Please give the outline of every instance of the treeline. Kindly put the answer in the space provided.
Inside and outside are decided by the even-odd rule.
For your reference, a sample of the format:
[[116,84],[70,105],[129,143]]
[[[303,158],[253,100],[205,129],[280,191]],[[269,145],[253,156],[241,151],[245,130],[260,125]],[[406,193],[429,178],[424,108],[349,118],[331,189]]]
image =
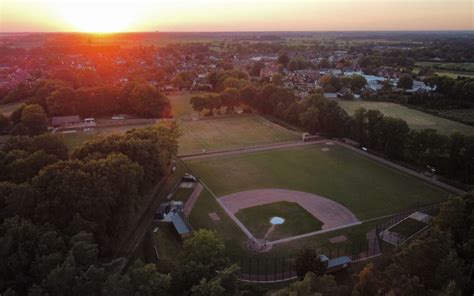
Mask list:
[[[144,278],[135,279],[133,274],[120,275],[119,263],[100,263],[104,257],[110,257],[120,241],[121,236],[142,206],[152,185],[161,180],[167,173],[176,154],[178,132],[175,127],[154,126],[149,128],[129,131],[125,135],[100,136],[84,144],[69,157],[67,149],[59,135],[43,134],[35,137],[21,136],[10,137],[0,151],[0,221],[0,242],[2,249],[0,256],[0,293],[10,288],[23,295],[27,292],[40,295],[100,294],[101,289],[123,289],[119,294],[126,295],[143,284],[150,284],[150,289],[169,286],[168,278],[154,273],[154,267],[137,266],[137,272],[152,272]],[[116,283],[122,279],[124,286]]]
[[350,123],[350,137],[362,145],[372,150],[381,152],[386,156],[393,159],[403,160],[422,168],[429,166],[435,168],[439,174],[466,184],[474,184],[474,136],[468,136],[458,133],[454,133],[449,136],[439,134],[436,130],[430,129],[426,129],[419,131],[411,130],[404,120],[385,116],[378,110],[367,110],[360,107],[355,113]]
[[431,76],[425,79],[425,83],[431,86],[436,87],[434,92],[417,92],[409,94],[393,93],[390,88],[384,88],[376,94],[365,94],[363,99],[373,101],[387,101],[415,106],[422,108],[439,110],[472,108],[474,105],[474,79],[470,78],[459,78],[455,79],[444,76]]
[[61,139],[54,135],[44,134],[36,137],[16,136],[10,138],[3,147],[0,154],[0,177],[2,193],[3,214],[18,214],[39,224],[50,223],[62,231],[77,232],[83,230],[93,233],[105,254],[109,254],[120,230],[124,229],[153,183],[158,181],[166,174],[171,161],[177,152],[177,129],[159,126],[145,129],[132,130],[123,135],[114,135],[106,137],[98,137],[85,143],[68,157],[67,150]]
[[29,86],[22,84],[11,90],[3,99],[2,103],[6,103],[24,101],[28,104],[37,104],[43,107],[48,116],[62,116],[69,115],[92,116],[104,116],[116,114],[131,114],[143,117],[150,117],[154,118],[169,117],[171,108],[168,99],[163,95],[153,86],[146,83],[131,82],[121,87],[109,84],[104,84],[95,86],[75,88],[65,80],[41,80]]
[[324,275],[324,267],[321,263],[318,250],[308,247],[302,248],[296,258],[295,266],[300,279],[286,288],[277,291],[274,295],[282,296],[287,295],[330,295],[341,296],[346,295],[363,296],[394,295],[471,295],[474,290],[474,282],[472,276],[474,253],[472,246],[473,242],[472,232],[474,231],[474,195],[471,193],[464,196],[453,198],[441,206],[440,212],[431,224],[429,229],[411,241],[394,249],[392,254],[375,263],[369,263],[359,272],[355,274],[351,280],[338,283],[333,275]]
[[[232,80],[232,86],[217,94],[212,94],[196,96],[191,99],[191,103],[196,111],[206,111],[208,115],[225,110],[229,113],[234,112],[235,108],[240,106],[247,112],[254,110],[263,115],[269,115],[293,125],[313,134],[318,134],[330,138],[349,138],[377,153],[389,158],[406,162],[424,169],[428,166],[435,167],[438,174],[463,183],[467,185],[474,183],[474,136],[468,136],[457,133],[447,136],[442,135],[433,130],[416,131],[409,128],[405,120],[385,116],[380,111],[359,109],[352,118],[338,105],[336,101],[324,98],[319,94],[314,94],[304,99],[295,96],[292,92],[273,84],[266,84],[259,86],[242,79],[228,78],[223,82],[223,86]],[[365,82],[361,81],[359,86]]]

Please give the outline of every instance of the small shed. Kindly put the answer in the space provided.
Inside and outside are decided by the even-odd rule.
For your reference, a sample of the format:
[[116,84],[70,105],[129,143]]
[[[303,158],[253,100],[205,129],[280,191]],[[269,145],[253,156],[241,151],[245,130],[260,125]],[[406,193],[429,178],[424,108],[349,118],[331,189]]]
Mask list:
[[175,214],[171,216],[171,221],[176,230],[181,237],[181,238],[185,238],[191,235],[191,228],[186,222],[184,218],[181,214]]
[[332,259],[331,259],[325,255],[320,255],[320,259],[326,266],[326,273],[331,273],[346,269],[350,267],[352,262],[351,258],[347,257],[348,256],[343,256]]

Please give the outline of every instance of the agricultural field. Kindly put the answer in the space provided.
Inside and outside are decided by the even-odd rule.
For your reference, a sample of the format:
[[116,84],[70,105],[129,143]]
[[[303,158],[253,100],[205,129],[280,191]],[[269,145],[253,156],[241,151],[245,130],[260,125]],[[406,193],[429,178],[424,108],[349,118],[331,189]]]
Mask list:
[[[211,191],[205,190],[197,201],[189,219],[194,229],[204,228],[216,231],[225,241],[229,254],[265,257],[294,255],[295,251],[306,243],[323,248],[345,247],[356,242],[366,247],[367,232],[374,228],[377,218],[404,210],[417,202],[425,204],[446,200],[450,194],[415,178],[380,164],[363,156],[340,147],[331,146],[329,151],[322,151],[323,144],[285,150],[261,152],[209,159],[185,161],[187,165]],[[276,245],[268,252],[256,255],[248,250],[246,244],[248,239],[217,202],[215,196],[221,197],[236,192],[263,188],[281,188],[302,191],[320,195],[337,202],[351,210],[363,223],[352,227],[329,232]],[[260,237],[270,226],[267,220],[272,216],[290,217],[296,224],[289,223],[285,228],[280,228],[267,239],[272,240],[314,231],[321,229],[321,223],[301,208],[281,203],[274,203],[262,206],[247,208],[237,211],[236,216],[256,237]],[[340,235],[347,237],[345,241],[334,244],[327,240]],[[209,213],[215,213],[219,218],[218,222],[210,218]]]
[[179,121],[179,126],[182,131],[182,135],[179,141],[179,155],[182,155],[229,149],[240,148],[251,146],[297,140],[301,139],[301,134],[297,132],[291,131],[277,124],[271,122],[258,115],[243,115],[241,116],[234,116],[210,118],[206,118],[195,121]]
[[468,125],[453,121],[430,114],[420,111],[408,108],[399,104],[384,102],[356,101],[338,101],[339,105],[351,115],[359,108],[372,109],[380,110],[384,115],[403,119],[408,123],[410,127],[416,130],[429,129],[436,129],[439,133],[448,135],[454,132],[460,132],[466,135],[474,135],[474,127]]

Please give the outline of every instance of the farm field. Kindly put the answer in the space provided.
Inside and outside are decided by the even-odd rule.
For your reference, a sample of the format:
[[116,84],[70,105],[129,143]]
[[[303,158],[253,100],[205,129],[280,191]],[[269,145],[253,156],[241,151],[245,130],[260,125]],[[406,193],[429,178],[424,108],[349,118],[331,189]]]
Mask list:
[[384,115],[404,119],[408,123],[410,127],[416,130],[429,129],[436,129],[439,133],[449,135],[452,133],[457,131],[467,135],[474,135],[474,127],[464,124],[446,119],[420,111],[408,108],[398,104],[386,102],[353,101],[338,101],[339,105],[351,115],[359,108],[372,109],[380,110]]
[[[210,159],[186,161],[189,167],[213,192],[218,197],[233,193],[248,190],[270,188],[286,189],[311,193],[328,198],[341,204],[350,210],[362,221],[379,217],[401,211],[418,203],[427,204],[444,200],[448,197],[448,193],[419,180],[341,147],[317,144],[309,146],[284,150],[262,152]],[[329,147],[330,151],[325,152],[320,149]]]
[[183,133],[179,141],[179,155],[183,155],[203,152],[203,150],[210,151],[239,148],[250,146],[297,140],[301,138],[300,134],[289,130],[277,124],[271,122],[257,115],[243,115],[241,116],[235,116],[207,119],[203,119],[196,121],[180,121],[179,125]]
[[[256,238],[263,238],[267,234],[266,239],[270,241],[316,231],[321,229],[322,223],[297,204],[288,202],[278,202],[270,204],[262,205],[244,209],[237,212],[236,216]],[[273,231],[268,231],[271,226],[270,219],[273,217],[285,217],[285,222],[280,225],[275,225]]]
[[474,109],[453,109],[451,110],[430,110],[433,112],[437,115],[443,117],[461,122],[468,124],[474,125]]

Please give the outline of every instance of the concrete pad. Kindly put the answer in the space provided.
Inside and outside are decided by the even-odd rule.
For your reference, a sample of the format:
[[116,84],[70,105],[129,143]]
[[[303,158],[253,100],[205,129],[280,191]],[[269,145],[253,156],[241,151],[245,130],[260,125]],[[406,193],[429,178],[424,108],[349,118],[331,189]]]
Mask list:
[[217,213],[213,212],[209,213],[208,215],[213,222],[217,222],[221,220]]
[[339,236],[330,238],[329,241],[334,244],[337,243],[339,243],[347,241],[347,237],[345,235],[341,235]]

